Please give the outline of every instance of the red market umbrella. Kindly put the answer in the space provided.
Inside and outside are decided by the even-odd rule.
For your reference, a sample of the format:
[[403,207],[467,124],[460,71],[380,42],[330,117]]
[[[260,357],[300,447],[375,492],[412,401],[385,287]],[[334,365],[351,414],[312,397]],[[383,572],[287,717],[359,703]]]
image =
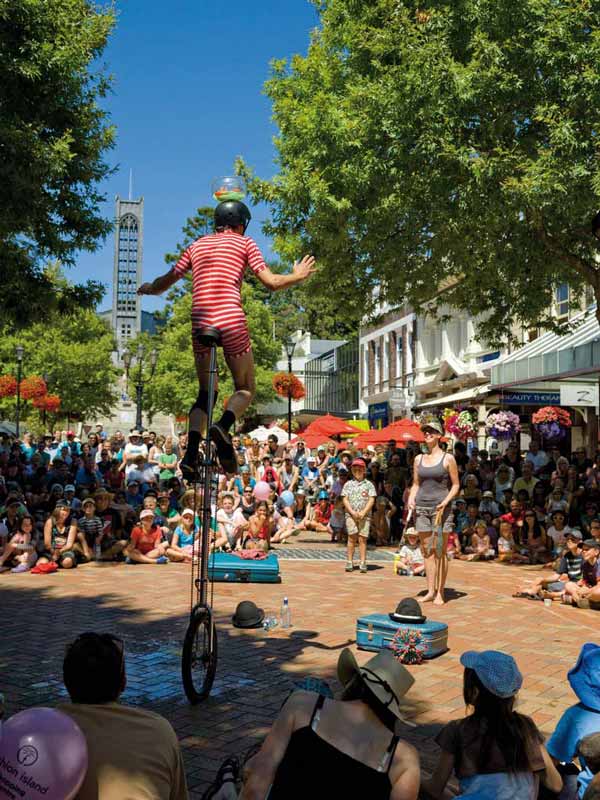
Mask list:
[[355,440],[356,446],[363,447],[367,445],[384,444],[393,439],[399,447],[403,447],[408,442],[413,441],[419,443],[425,442],[424,436],[420,428],[419,424],[412,420],[406,419],[400,419],[381,429],[377,430],[371,430],[361,433]]
[[318,433],[309,433],[307,427],[306,432],[292,438],[291,443],[294,444],[299,441],[303,441],[308,449],[312,449],[316,448],[320,445],[335,444],[338,448],[338,443],[333,440],[328,438],[326,435]]
[[328,414],[318,418],[308,425],[305,431],[305,435],[315,433],[324,434],[328,437],[333,436],[338,436],[356,435],[362,432],[361,430],[352,426],[344,420]]

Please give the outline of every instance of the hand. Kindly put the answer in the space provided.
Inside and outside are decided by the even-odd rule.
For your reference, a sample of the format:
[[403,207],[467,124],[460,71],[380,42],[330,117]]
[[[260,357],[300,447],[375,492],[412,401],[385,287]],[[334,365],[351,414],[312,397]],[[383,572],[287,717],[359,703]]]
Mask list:
[[139,295],[151,295],[155,294],[153,283],[145,282],[138,288],[137,293]]
[[298,278],[300,282],[308,279],[316,270],[313,265],[315,264],[315,258],[312,256],[306,256],[299,262],[295,262],[292,269],[294,276]]
[[436,512],[439,513],[443,513],[444,511],[447,506],[447,502],[443,502],[439,503],[436,507]]
[[415,499],[411,498],[410,497],[407,503],[407,507],[410,512],[414,512],[416,507]]

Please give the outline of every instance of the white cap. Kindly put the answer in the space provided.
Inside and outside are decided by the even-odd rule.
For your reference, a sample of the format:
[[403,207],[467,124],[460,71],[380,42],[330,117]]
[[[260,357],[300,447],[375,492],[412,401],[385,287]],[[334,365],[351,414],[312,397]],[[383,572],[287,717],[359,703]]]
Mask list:
[[150,517],[154,518],[155,514],[151,509],[144,509],[140,514],[140,520],[145,518]]
[[189,508],[185,508],[181,513],[181,516],[190,516],[193,518],[195,515],[193,510]]

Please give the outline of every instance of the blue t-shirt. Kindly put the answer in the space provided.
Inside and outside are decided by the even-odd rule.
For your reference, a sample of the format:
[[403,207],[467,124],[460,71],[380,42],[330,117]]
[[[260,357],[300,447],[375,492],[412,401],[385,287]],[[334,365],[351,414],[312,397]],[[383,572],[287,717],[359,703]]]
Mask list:
[[20,446],[21,451],[24,453],[28,461],[31,460],[32,455],[37,451],[37,447],[29,445],[22,443]]
[[174,532],[178,534],[178,542],[180,547],[189,546],[194,544],[195,533],[193,532],[187,534],[182,526],[177,526]]
[[[242,479],[238,477],[234,480],[234,485],[237,489],[240,495],[243,493],[244,487]],[[256,480],[254,478],[250,478],[248,486],[253,489],[256,484]]]
[[[555,730],[546,746],[550,755],[561,762],[570,762],[575,758],[579,741],[588,734],[600,732],[600,711],[595,711],[579,703],[567,709],[563,714]],[[584,758],[579,757],[582,769],[578,777],[578,795],[581,799],[593,776],[586,764]]]

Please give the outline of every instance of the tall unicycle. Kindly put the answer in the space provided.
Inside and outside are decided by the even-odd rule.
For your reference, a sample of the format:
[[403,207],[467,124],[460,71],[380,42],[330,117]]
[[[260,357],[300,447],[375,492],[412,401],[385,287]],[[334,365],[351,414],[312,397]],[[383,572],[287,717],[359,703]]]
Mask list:
[[[198,488],[202,489],[201,514],[201,537],[194,541],[191,581],[191,611],[182,649],[182,681],[187,698],[191,704],[197,704],[209,696],[216,673],[218,653],[218,638],[213,616],[213,585],[211,580],[210,603],[209,598],[209,554],[213,496],[216,492],[213,481],[217,467],[215,447],[207,437],[198,461],[198,471],[194,481],[194,519],[196,515]],[[220,343],[220,331],[215,328],[204,328],[196,333],[198,343],[210,349],[210,356],[207,419],[207,432],[212,424],[214,389],[217,371],[217,348]]]

